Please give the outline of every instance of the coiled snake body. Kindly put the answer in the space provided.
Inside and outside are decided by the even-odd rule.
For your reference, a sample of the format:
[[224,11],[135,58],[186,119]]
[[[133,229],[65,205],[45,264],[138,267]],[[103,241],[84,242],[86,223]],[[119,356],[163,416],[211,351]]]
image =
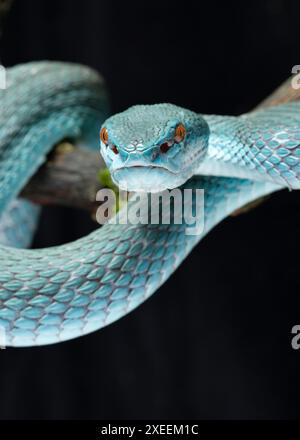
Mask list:
[[118,224],[108,223],[86,237],[65,245],[36,250],[20,249],[29,245],[37,217],[37,208],[16,198],[23,186],[39,167],[54,144],[63,139],[68,138],[92,148],[98,148],[100,127],[107,115],[107,100],[103,80],[93,71],[82,66],[62,63],[42,62],[17,66],[8,70],[7,78],[8,88],[1,92],[0,135],[0,236],[2,244],[0,249],[0,326],[5,332],[5,344],[15,346],[26,346],[54,343],[89,333],[111,323],[144,302],[168,278],[204,235],[232,211],[261,196],[285,187],[297,189],[300,185],[300,104],[295,102],[237,117],[202,116],[169,104],[149,106],[137,106],[110,118],[103,124],[104,134],[101,150],[114,179],[121,187],[125,181],[130,189],[158,190],[175,187],[204,189],[204,229],[200,235],[186,235],[184,224]]

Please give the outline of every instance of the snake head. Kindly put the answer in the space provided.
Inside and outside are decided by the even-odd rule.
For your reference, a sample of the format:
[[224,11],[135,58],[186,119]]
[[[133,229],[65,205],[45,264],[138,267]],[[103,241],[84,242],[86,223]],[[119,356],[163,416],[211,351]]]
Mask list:
[[204,157],[208,146],[209,130],[208,125],[202,116],[190,111],[171,104],[156,104],[154,105],[140,105],[134,106],[123,112],[108,118],[103,125],[100,132],[101,153],[115,183],[122,189],[129,191],[137,191],[156,192],[174,188],[180,186],[194,174]]

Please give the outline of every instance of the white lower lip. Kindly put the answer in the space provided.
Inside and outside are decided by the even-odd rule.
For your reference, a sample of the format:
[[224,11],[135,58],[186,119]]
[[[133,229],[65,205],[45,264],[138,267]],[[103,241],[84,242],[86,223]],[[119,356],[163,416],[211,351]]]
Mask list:
[[145,166],[141,165],[130,165],[132,166],[127,166],[120,168],[115,169],[114,172],[115,173],[123,170],[138,169],[146,169],[144,170],[151,169],[158,169],[174,175],[178,174],[166,168],[161,166],[149,165]]

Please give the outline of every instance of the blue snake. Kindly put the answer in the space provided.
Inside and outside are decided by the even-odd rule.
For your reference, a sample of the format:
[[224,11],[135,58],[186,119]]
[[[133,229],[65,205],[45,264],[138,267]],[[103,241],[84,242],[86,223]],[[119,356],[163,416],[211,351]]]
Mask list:
[[[283,188],[298,189],[300,185],[300,102],[293,102],[235,117],[198,114],[171,104],[138,105],[109,118],[107,93],[103,79],[94,71],[86,67],[73,64],[52,62],[38,62],[14,67],[7,70],[7,89],[0,92],[0,240],[0,327],[4,333],[6,346],[28,346],[55,343],[90,333],[120,318],[141,304],[165,282],[202,238],[218,223],[236,209],[260,197]],[[39,213],[39,207],[17,197],[22,188],[45,160],[53,145],[64,139],[89,148],[99,149],[99,129],[101,151],[114,182],[130,191],[156,192],[174,188],[204,190],[204,212],[203,227],[199,234],[188,235],[185,224],[134,224],[109,221],[102,227],[85,237],[68,244],[42,249],[28,249]],[[188,203],[192,209],[197,208],[197,197],[191,197]],[[122,215],[122,208],[117,217]]]

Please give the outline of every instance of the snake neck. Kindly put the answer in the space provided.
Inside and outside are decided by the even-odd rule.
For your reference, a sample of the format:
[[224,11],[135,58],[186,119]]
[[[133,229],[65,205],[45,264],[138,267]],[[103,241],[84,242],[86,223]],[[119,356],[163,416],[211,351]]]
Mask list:
[[207,175],[242,178],[246,178],[254,180],[259,180],[259,172],[250,164],[253,159],[250,145],[241,144],[239,137],[240,132],[244,125],[244,123],[239,117],[214,115],[205,115],[204,117],[210,128],[210,133],[208,149],[205,159],[201,164],[197,171],[197,175]]
[[300,144],[300,103],[297,102],[247,114],[238,117],[209,115],[204,116],[210,128],[210,135],[207,155],[196,174],[228,176],[256,180],[265,180],[294,189],[300,189],[299,168],[297,155]]

